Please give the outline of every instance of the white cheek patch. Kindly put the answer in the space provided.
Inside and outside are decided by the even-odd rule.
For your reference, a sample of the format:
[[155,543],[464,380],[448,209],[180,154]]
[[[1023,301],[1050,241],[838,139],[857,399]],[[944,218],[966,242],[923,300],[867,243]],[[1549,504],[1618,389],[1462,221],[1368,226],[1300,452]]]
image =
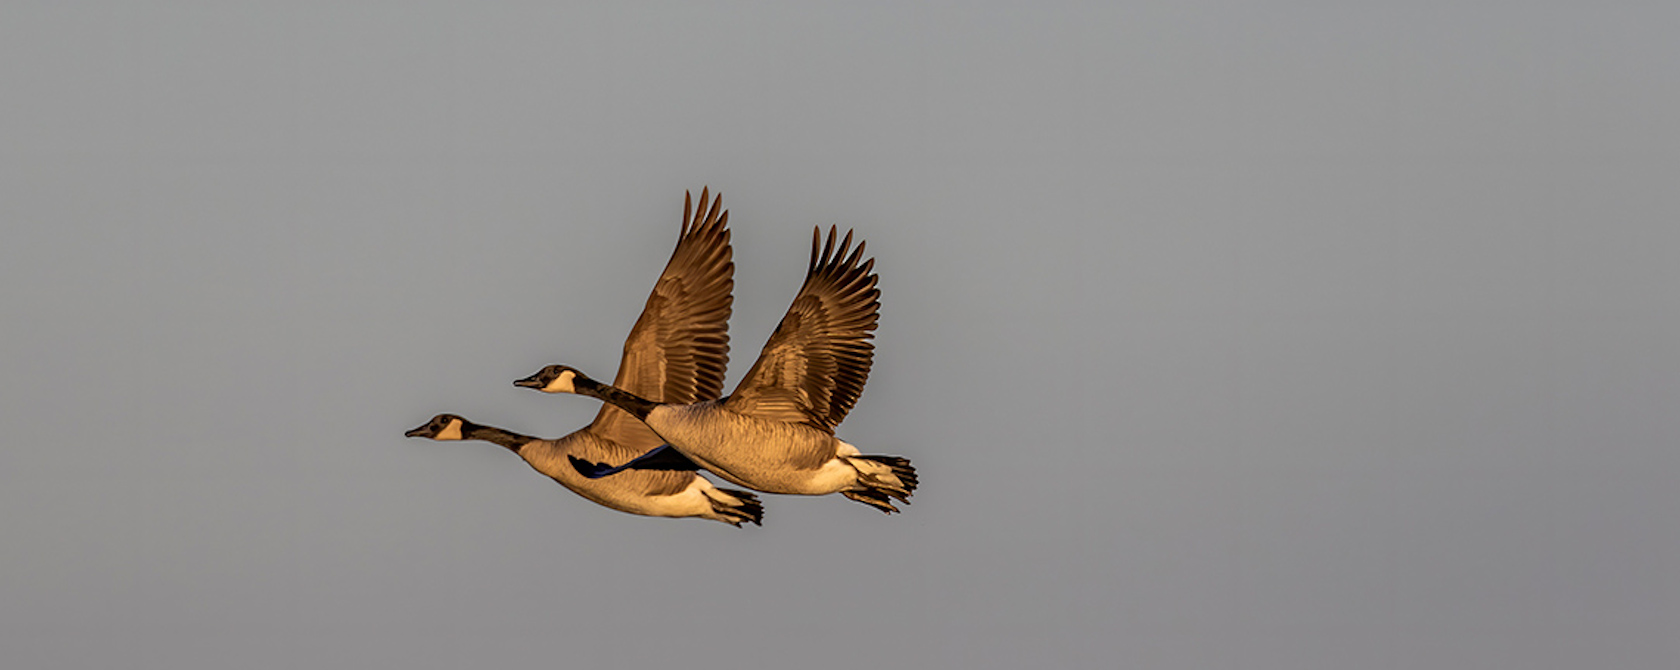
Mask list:
[[549,393],[576,393],[573,382],[575,374],[569,371],[564,371],[555,379],[548,384],[543,390]]
[[457,420],[453,420],[442,430],[438,434],[434,439],[439,440],[462,440],[461,422]]

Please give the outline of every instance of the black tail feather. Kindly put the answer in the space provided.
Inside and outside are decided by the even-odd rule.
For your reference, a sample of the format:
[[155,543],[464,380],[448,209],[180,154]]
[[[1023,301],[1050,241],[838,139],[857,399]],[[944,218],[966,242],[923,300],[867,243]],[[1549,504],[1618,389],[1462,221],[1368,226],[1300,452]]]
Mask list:
[[897,487],[876,485],[868,481],[859,481],[866,488],[841,492],[846,497],[872,506],[889,514],[900,511],[891,501],[896,500],[909,505],[908,497],[916,490],[919,483],[916,471],[909,459],[895,456],[871,455],[858,455],[850,458],[866,460],[888,466],[894,475],[903,485],[903,491]]
[[842,490],[841,495],[856,501],[876,508],[889,515],[900,511],[892,502],[886,492],[874,489]]
[[749,522],[762,527],[763,505],[755,494],[745,491],[720,487],[716,490],[741,500],[740,504],[732,505],[715,499],[711,500],[714,511],[725,517],[727,522],[737,527],[741,527],[743,522]]
[[887,465],[904,485],[906,490],[906,494],[912,494],[917,488],[919,484],[918,474],[908,458],[893,456],[871,455],[860,455],[852,458],[860,458]]

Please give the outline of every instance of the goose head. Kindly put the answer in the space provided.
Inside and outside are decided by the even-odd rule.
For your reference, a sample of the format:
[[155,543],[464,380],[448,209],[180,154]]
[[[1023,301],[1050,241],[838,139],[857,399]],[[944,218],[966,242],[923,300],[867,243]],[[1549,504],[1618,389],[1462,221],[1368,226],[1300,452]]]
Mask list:
[[453,414],[439,414],[423,425],[405,433],[405,437],[423,437],[435,440],[445,441],[460,440],[464,439],[463,432],[468,423],[464,418]]
[[516,386],[530,388],[547,393],[579,393],[578,386],[580,381],[586,384],[594,383],[593,380],[574,368],[562,365],[548,365],[535,374],[528,377],[514,382]]

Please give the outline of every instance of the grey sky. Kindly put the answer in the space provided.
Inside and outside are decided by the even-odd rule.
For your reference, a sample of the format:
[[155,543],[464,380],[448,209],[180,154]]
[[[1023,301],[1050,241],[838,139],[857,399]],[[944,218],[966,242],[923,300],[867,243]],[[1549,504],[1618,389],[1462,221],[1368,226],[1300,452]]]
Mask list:
[[[692,667],[1671,668],[1680,660],[1680,189],[1680,7],[1657,4],[1233,2],[1039,6],[883,3],[824,8],[744,4],[619,7],[388,3],[9,3],[0,22],[0,379],[0,656],[13,668],[684,666]],[[722,189],[737,243],[733,386],[799,287],[813,224],[856,227],[878,259],[884,308],[872,381],[838,434],[867,451],[912,457],[924,482],[907,513],[890,518],[842,498],[767,497],[766,528],[633,517],[588,504],[494,446],[405,440],[401,433],[441,411],[550,438],[584,425],[598,406],[510,386],[545,363],[567,362],[604,379],[676,235],[684,189]]]

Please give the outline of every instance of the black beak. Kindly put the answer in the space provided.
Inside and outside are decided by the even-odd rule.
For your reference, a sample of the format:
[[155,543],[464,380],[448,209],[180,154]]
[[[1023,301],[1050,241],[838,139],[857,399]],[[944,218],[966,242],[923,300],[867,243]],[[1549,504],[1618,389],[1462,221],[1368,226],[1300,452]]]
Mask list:
[[515,386],[528,388],[539,389],[544,387],[547,383],[538,378],[542,375],[538,374],[513,382]]
[[410,430],[405,433],[405,437],[426,437],[429,433],[428,431],[429,425],[427,426],[423,426]]

